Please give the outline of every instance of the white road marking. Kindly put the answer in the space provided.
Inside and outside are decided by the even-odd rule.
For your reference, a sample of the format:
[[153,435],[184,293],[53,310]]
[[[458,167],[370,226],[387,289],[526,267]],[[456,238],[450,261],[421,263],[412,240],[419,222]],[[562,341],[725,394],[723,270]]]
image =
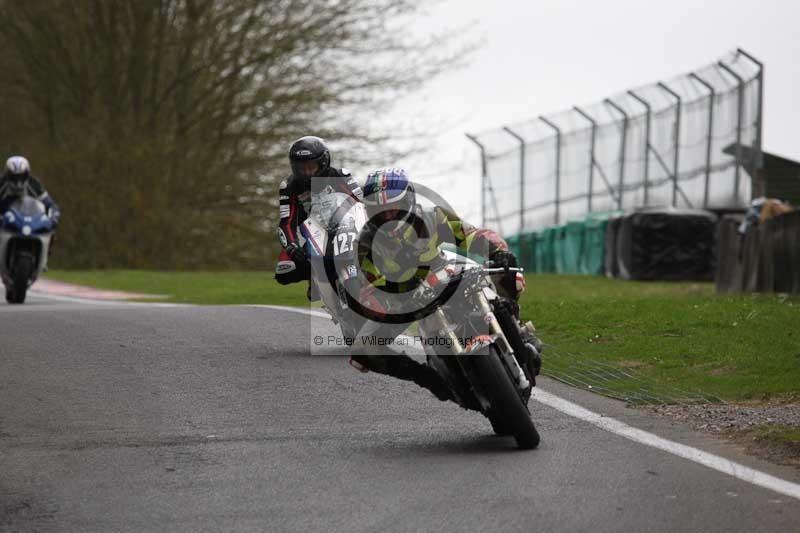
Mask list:
[[533,390],[532,399],[566,414],[590,423],[600,428],[639,443],[659,449],[761,487],[795,498],[800,499],[800,484],[790,482],[701,450],[666,439],[640,429],[635,428],[615,419],[592,412],[574,403],[537,388]]
[[245,304],[246,307],[263,308],[283,311],[297,313],[320,318],[331,320],[331,315],[324,311],[300,307],[295,307],[271,305],[251,304]]
[[143,302],[139,302],[123,300],[98,300],[94,299],[73,297],[52,294],[29,289],[28,294],[45,299],[90,305],[105,306],[160,307],[191,307],[191,304],[171,303]]
[[[666,452],[694,462],[752,484],[795,498],[800,500],[800,484],[790,482],[702,450],[675,442],[631,426],[613,418],[596,413],[537,387],[533,390],[532,399],[568,415],[587,422],[599,428],[628,439]],[[328,313],[309,309],[278,306],[260,305],[252,307],[257,307],[292,312],[327,319],[331,318]]]

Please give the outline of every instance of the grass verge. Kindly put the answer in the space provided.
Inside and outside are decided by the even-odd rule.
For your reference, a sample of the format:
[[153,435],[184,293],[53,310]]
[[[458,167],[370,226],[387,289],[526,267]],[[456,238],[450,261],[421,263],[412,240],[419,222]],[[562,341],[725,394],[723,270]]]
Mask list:
[[800,468],[800,428],[793,426],[770,424],[760,426],[752,430],[736,432],[728,435],[730,439],[744,446],[749,452],[763,457],[775,463],[790,465]]
[[800,456],[800,428],[780,425],[781,426],[763,426],[753,433],[754,440],[788,447],[793,451],[793,455]]
[[103,289],[133,292],[166,296],[165,298],[153,301],[196,304],[218,305],[241,304],[265,304],[295,306],[307,305],[305,284],[281,285],[274,280],[272,272],[172,272],[129,270],[78,271],[58,270],[50,270],[45,277],[50,279]]
[[[619,393],[623,398],[646,388],[658,402],[676,391],[697,391],[698,397],[734,401],[797,400],[800,380],[800,299],[779,295],[732,296],[716,295],[711,283],[629,282],[582,276],[529,275],[527,291],[521,301],[523,317],[533,321],[546,345],[544,369],[547,375],[578,376],[576,384]],[[139,271],[49,271],[48,278],[100,288],[166,295],[169,301],[199,304],[248,304],[305,305],[305,283],[281,287],[268,272],[183,273]]]
[[593,362],[618,370],[597,378],[613,389],[619,390],[636,381],[621,379],[625,374],[639,376],[646,382],[702,394],[728,401],[746,401],[797,400],[800,380],[800,299],[779,295],[749,295],[739,296],[717,295],[711,283],[630,282],[592,277],[564,276],[531,276],[522,305],[522,315],[534,320],[544,341],[551,345],[546,360],[551,372],[563,371]]

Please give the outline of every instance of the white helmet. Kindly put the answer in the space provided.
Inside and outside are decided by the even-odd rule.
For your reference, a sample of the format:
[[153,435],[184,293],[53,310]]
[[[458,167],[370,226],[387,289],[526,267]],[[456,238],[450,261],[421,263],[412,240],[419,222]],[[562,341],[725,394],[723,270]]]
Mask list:
[[375,222],[386,222],[392,220],[408,221],[412,216],[412,212],[416,204],[415,189],[405,169],[399,168],[381,168],[373,171],[368,175],[363,189],[364,195],[363,201],[371,218],[376,217]]
[[7,160],[6,165],[7,172],[13,175],[17,175],[18,176],[22,175],[27,176],[30,172],[30,165],[28,161],[25,157],[19,156],[12,156]]

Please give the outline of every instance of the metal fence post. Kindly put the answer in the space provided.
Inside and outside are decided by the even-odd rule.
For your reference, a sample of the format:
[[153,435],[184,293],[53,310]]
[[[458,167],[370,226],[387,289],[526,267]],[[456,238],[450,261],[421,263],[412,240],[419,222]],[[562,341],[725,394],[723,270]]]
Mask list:
[[620,164],[618,194],[618,205],[621,210],[623,205],[624,177],[624,171],[626,154],[627,134],[629,118],[628,114],[618,105],[609,98],[606,98],[603,102],[609,105],[623,116],[622,130],[620,156],[619,155]]
[[710,184],[711,162],[713,139],[713,129],[714,109],[716,93],[713,86],[694,72],[689,74],[689,76],[709,90],[708,133],[706,151],[706,171],[704,189],[704,198],[703,203],[704,209],[708,207],[709,188]]
[[677,102],[676,111],[674,145],[673,176],[673,185],[672,206],[676,208],[677,202],[678,182],[679,174],[680,131],[681,125],[682,100],[679,94],[674,91],[662,82],[658,82],[658,87],[665,91],[675,98]]
[[757,131],[756,136],[757,157],[754,163],[755,167],[759,169],[763,167],[762,137],[763,119],[763,101],[764,79],[764,64],[741,48],[737,48],[737,53],[741,54],[758,66],[759,70],[757,77],[759,85],[758,94],[758,108],[756,122]]
[[764,78],[764,64],[742,49],[737,47],[737,53],[742,55],[758,66],[759,70],[757,77],[758,83],[758,98],[756,124],[755,152],[750,159],[751,177],[760,186],[751,188],[751,198],[757,195],[766,195],[766,189],[761,185],[765,185],[761,175],[756,176],[756,171],[763,168],[762,127],[763,129],[763,100]]
[[734,200],[738,200],[740,181],[741,168],[743,159],[742,154],[741,138],[742,130],[743,101],[744,87],[744,79],[732,69],[719,60],[718,65],[736,79],[738,84],[737,91],[737,123],[736,146],[736,164],[734,190]]
[[649,154],[651,146],[651,133],[652,111],[651,105],[645,99],[641,97],[632,90],[627,91],[627,93],[645,107],[646,111],[646,129],[645,133],[646,139],[645,145],[644,176],[644,205],[648,207],[649,201]]
[[468,139],[478,146],[481,156],[482,175],[481,188],[481,226],[486,227],[486,192],[487,170],[487,164],[486,151],[484,145],[480,143],[476,137],[469,134],[464,134]]
[[616,200],[618,209],[622,209],[619,203],[619,196],[609,182],[601,165],[599,165],[595,157],[594,157],[597,123],[589,114],[576,106],[574,109],[592,124],[593,128],[592,135],[591,158],[590,173],[589,177],[590,181],[589,206],[591,211],[593,192],[593,171],[596,166],[598,173],[606,187],[611,198]]
[[592,212],[593,189],[595,158],[595,151],[596,137],[597,123],[593,118],[577,106],[574,106],[573,109],[584,118],[591,123],[590,160],[588,180],[588,213]]
[[520,143],[520,166],[519,189],[519,207],[520,211],[519,216],[519,234],[524,233],[525,226],[524,221],[524,195],[525,173],[525,150],[526,144],[524,138],[512,130],[508,127],[501,128],[508,133]]
[[555,211],[555,223],[560,224],[560,202],[561,194],[560,196],[561,160],[561,148],[562,136],[560,128],[543,116],[539,116],[538,118],[547,125],[556,131],[556,180]]

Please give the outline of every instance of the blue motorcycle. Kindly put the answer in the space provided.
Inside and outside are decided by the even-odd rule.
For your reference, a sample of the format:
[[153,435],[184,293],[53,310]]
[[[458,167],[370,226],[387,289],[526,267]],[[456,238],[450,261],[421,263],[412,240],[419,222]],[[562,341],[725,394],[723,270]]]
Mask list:
[[55,225],[43,203],[29,195],[14,201],[2,215],[0,222],[0,275],[6,290],[6,301],[11,304],[20,304],[24,303],[28,289],[47,267],[48,255],[54,232]]

